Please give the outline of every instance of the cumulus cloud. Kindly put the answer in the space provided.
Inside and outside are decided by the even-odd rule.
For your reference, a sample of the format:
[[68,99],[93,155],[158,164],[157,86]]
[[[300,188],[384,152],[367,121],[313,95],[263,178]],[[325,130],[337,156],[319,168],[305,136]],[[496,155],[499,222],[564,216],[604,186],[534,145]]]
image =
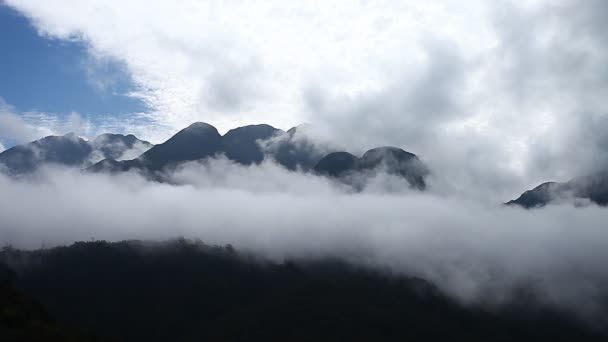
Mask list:
[[[0,243],[32,248],[68,243],[75,240],[104,239],[163,239],[178,236],[201,239],[212,244],[230,244],[274,259],[337,256],[357,263],[428,279],[457,298],[465,301],[499,303],[507,299],[517,287],[530,286],[548,303],[587,314],[596,314],[601,307],[599,300],[606,288],[608,276],[603,260],[608,256],[608,233],[604,228],[608,211],[594,206],[580,208],[564,205],[552,206],[535,211],[486,204],[455,197],[442,196],[432,191],[425,193],[410,190],[403,185],[398,192],[388,193],[378,186],[355,195],[341,185],[323,177],[288,171],[270,162],[249,166],[237,165],[225,159],[185,165],[172,176],[174,185],[149,182],[135,174],[123,174],[115,176],[48,169],[27,180],[18,181],[0,176]],[[376,182],[382,185],[396,180],[378,178]]]
[[20,116],[16,114],[12,108],[0,97],[0,139],[5,140],[10,140],[13,142],[22,143],[31,140],[37,136],[38,132],[32,127],[26,124]]
[[33,111],[23,112],[18,111],[0,97],[0,142],[4,142],[7,145],[23,144],[50,135],[61,135],[70,132],[80,135],[90,134],[93,130],[93,126],[91,122],[82,118],[79,113],[73,112],[66,115]]

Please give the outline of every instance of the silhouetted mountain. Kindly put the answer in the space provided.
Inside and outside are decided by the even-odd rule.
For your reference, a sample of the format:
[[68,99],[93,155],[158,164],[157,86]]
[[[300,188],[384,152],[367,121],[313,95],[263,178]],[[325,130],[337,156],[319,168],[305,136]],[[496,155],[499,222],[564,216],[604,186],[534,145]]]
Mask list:
[[296,143],[294,139],[296,127],[286,132],[265,124],[244,126],[230,130],[224,136],[220,136],[214,127],[205,123],[196,123],[181,131],[165,142],[155,146],[145,153],[134,160],[118,162],[111,160],[104,160],[90,167],[87,171],[106,171],[115,172],[136,169],[146,172],[151,171],[158,171],[184,162],[200,160],[222,154],[232,161],[245,165],[261,163],[268,155],[280,164],[291,170],[298,168],[305,170],[312,168],[321,157],[312,144],[301,137]]
[[19,145],[0,153],[0,163],[4,165],[9,173],[14,174],[28,173],[34,171],[44,164],[49,163],[75,167],[80,167],[88,158],[92,151],[92,147],[84,140],[71,133],[61,136],[49,136],[24,145]]
[[73,132],[62,136],[49,136],[24,145],[19,145],[0,153],[0,164],[4,165],[9,174],[18,175],[33,172],[43,165],[48,164],[56,164],[71,167],[86,167],[96,160],[107,158],[119,158],[128,151],[137,147],[139,150],[148,148],[152,144],[142,141],[131,135],[126,136],[118,134],[103,134],[91,141],[87,141],[77,136]]
[[240,253],[230,246],[220,247],[180,239],[170,242],[79,242],[71,246],[29,251],[10,249],[0,250],[0,262],[5,261],[17,272],[16,286],[24,295],[39,300],[61,324],[122,341],[490,341],[606,341],[605,330],[596,331],[570,315],[539,303],[534,291],[523,288],[507,298],[501,306],[490,308],[461,305],[444,294],[432,284],[422,279],[386,273],[355,266],[338,259],[319,259],[295,260],[279,263]]
[[265,155],[258,142],[269,139],[279,133],[284,133],[283,131],[266,124],[259,125],[252,125],[236,128],[229,131],[222,137],[222,150],[225,154],[227,158],[242,164],[247,165],[254,163],[259,163],[263,160]]
[[347,152],[333,152],[322,158],[314,168],[317,173],[331,176],[335,177],[339,177],[345,174],[345,173],[354,171],[357,167],[356,165],[358,158],[355,156]]
[[364,175],[372,175],[379,171],[404,177],[410,185],[420,190],[424,190],[426,186],[424,178],[429,174],[429,170],[419,159],[416,155],[405,151],[399,148],[386,146],[388,147],[380,147],[369,150],[360,158],[346,152],[335,152],[329,154],[319,161],[314,170],[319,173],[337,177],[359,173],[364,173]]
[[113,159],[104,159],[100,161],[85,169],[90,172],[110,172],[108,173],[126,172],[132,170],[144,170],[144,166],[141,160],[137,159],[121,161],[117,161]]
[[[115,160],[124,159],[132,159],[140,155],[151,148],[153,145],[149,142],[140,140],[132,134],[127,135],[106,133],[98,136],[92,141],[90,143],[94,150],[98,150],[104,158],[110,158]],[[132,155],[125,156],[125,152],[132,150]]]
[[221,136],[215,127],[206,123],[197,122],[182,130],[165,142],[155,146],[134,160],[118,162],[111,160],[104,160],[90,167],[87,171],[106,171],[115,172],[136,169],[146,172],[152,172],[159,171],[168,167],[174,167],[184,162],[200,160],[220,154],[224,154],[227,158],[239,163],[246,165],[254,163],[260,163],[264,158],[264,152],[260,146],[258,141],[268,139],[282,131],[268,125],[251,125],[234,129]]
[[[163,143],[154,146],[131,135],[104,134],[88,142],[72,134],[59,137],[52,136],[24,145],[15,147],[0,154],[0,161],[5,164],[10,173],[17,174],[33,171],[46,163],[54,163],[66,166],[83,167],[92,172],[124,172],[132,170],[140,171],[152,179],[164,181],[163,174],[157,172],[167,168],[173,168],[184,162],[196,161],[222,154],[232,161],[245,165],[261,163],[266,157],[273,158],[276,162],[290,170],[314,170],[319,174],[325,174],[337,178],[356,172],[369,176],[379,172],[385,172],[403,177],[415,188],[425,189],[424,177],[428,174],[428,170],[415,155],[395,147],[380,147],[367,151],[360,159],[346,152],[334,152],[323,155],[329,148],[317,145],[305,134],[299,131],[307,126],[295,127],[286,132],[266,124],[246,126],[232,129],[222,137],[214,126],[205,123],[197,122],[180,131]],[[131,154],[131,159],[126,158],[127,152]],[[143,153],[133,155],[139,151]]]
[[266,152],[271,155],[275,161],[289,170],[295,170],[299,169],[305,171],[313,170],[326,153],[335,152],[326,146],[319,146],[306,135],[305,131],[310,126],[306,125],[302,125],[292,128],[273,139],[267,141],[266,148]]
[[151,170],[156,171],[181,162],[197,160],[212,156],[221,151],[222,143],[222,138],[216,128],[206,123],[197,122],[180,131],[164,143],[156,145],[139,157],[138,158],[142,165]]
[[518,198],[505,203],[508,205],[519,205],[526,208],[530,208],[541,207],[551,203],[574,201],[574,202],[587,201],[600,205],[608,205],[608,171],[603,171],[588,176],[575,178],[565,183],[550,182],[544,183],[533,189],[525,192]]
[[429,174],[429,170],[420,160],[416,155],[395,147],[379,147],[368,151],[359,159],[357,164],[359,170],[376,170],[381,167],[386,173],[399,175],[407,179],[410,184],[420,190],[424,190],[426,186],[424,178]]

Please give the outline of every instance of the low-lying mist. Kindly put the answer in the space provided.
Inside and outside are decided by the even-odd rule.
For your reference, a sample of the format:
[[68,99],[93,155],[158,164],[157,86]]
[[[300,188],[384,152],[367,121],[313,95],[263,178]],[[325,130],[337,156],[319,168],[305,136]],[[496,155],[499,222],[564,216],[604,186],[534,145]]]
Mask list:
[[167,175],[173,184],[152,182],[135,173],[115,175],[93,174],[61,168],[46,168],[32,176],[18,180],[0,175],[0,244],[24,248],[48,247],[83,240],[167,239],[180,236],[202,240],[210,244],[231,244],[239,249],[277,260],[290,258],[339,257],[355,263],[427,279],[458,299],[468,303],[500,304],[523,287],[533,290],[542,301],[592,317],[599,317],[608,287],[608,270],[603,262],[608,256],[608,210],[592,205],[578,208],[571,205],[552,205],[536,210],[527,210],[463,198],[432,188],[424,193],[409,189],[405,181],[386,175],[373,177],[362,192],[356,192],[343,184],[324,177],[298,172],[290,172],[271,162],[246,167],[221,158],[201,163],[190,163]]

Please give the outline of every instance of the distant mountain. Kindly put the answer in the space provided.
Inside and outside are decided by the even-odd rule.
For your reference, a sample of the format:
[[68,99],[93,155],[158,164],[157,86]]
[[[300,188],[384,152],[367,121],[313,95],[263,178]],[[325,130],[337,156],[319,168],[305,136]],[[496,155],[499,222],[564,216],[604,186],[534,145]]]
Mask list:
[[395,147],[380,147],[368,151],[360,158],[349,153],[332,151],[330,147],[313,141],[305,131],[309,127],[304,125],[292,128],[286,132],[266,124],[252,125],[232,129],[222,136],[215,127],[206,123],[197,122],[183,129],[162,144],[154,145],[138,139],[133,135],[103,134],[88,142],[72,133],[61,136],[50,136],[25,145],[16,146],[0,154],[0,161],[6,168],[10,174],[21,174],[34,171],[42,165],[50,163],[73,167],[85,168],[91,172],[123,172],[136,169],[154,179],[163,180],[162,170],[175,167],[185,162],[202,160],[206,158],[222,155],[235,162],[244,165],[258,164],[268,157],[289,170],[312,171],[318,174],[339,178],[345,175],[361,174],[365,176],[372,176],[378,172],[385,172],[403,177],[414,187],[421,190],[425,188],[424,177],[428,174],[428,170],[416,155]]
[[184,162],[200,160],[222,154],[231,160],[244,165],[258,164],[268,157],[273,159],[290,170],[300,169],[307,170],[312,169],[322,156],[315,149],[312,143],[301,136],[294,136],[298,128],[293,128],[286,132],[265,124],[244,126],[230,130],[224,136],[220,135],[215,127],[205,123],[198,122],[193,124],[176,134],[164,143],[155,146],[137,158],[129,161],[118,162],[110,159],[101,161],[90,167],[88,171],[108,171],[113,172],[137,169],[146,172],[156,172],[168,167],[172,167]]
[[309,138],[307,131],[310,125],[302,125],[292,128],[282,134],[277,135],[274,139],[267,140],[265,143],[265,149],[268,154],[281,165],[288,169],[293,171],[299,169],[305,171],[313,170],[320,160],[328,153],[334,152],[332,148],[324,145]]
[[165,142],[155,146],[137,158],[132,160],[118,162],[114,160],[103,160],[87,169],[91,171],[108,171],[113,172],[137,169],[146,172],[154,172],[173,167],[185,162],[200,160],[218,155],[223,154],[229,159],[241,164],[248,165],[261,162],[264,158],[265,154],[260,145],[260,141],[269,139],[276,135],[285,132],[268,125],[251,125],[234,129],[221,136],[215,127],[206,123],[197,122],[180,131]]
[[99,159],[109,158],[117,160],[126,160],[133,159],[150,149],[153,145],[151,143],[139,139],[135,136],[131,134],[126,135],[106,133],[98,136],[89,143],[92,147],[94,151],[99,151],[102,157],[104,157]]
[[[164,143],[156,145],[146,152],[137,158],[137,163],[131,160],[130,164],[137,164],[150,170],[157,171],[162,169],[167,166],[182,162],[197,160],[212,156],[221,151],[222,143],[222,138],[216,128],[208,124],[197,122],[180,131]],[[129,162],[124,162],[124,164],[129,164]]]
[[233,129],[221,136],[215,127],[205,123],[197,122],[180,131],[164,143],[157,145],[133,160],[118,161],[110,159],[103,160],[88,168],[88,171],[100,172],[104,171],[119,172],[136,169],[143,172],[155,179],[162,178],[155,172],[174,167],[184,162],[200,160],[222,154],[234,162],[245,165],[258,164],[268,157],[290,170],[313,170],[318,174],[339,178],[347,174],[361,173],[366,176],[374,175],[378,172],[385,172],[403,177],[415,188],[422,190],[426,187],[424,179],[429,172],[425,165],[413,154],[396,147],[380,147],[368,151],[360,158],[346,152],[334,152],[324,155],[322,150],[330,150],[326,147],[320,148],[300,130],[306,130],[306,126],[294,127],[286,132],[265,124],[245,126]]
[[264,141],[284,132],[269,125],[263,124],[258,125],[252,125],[236,128],[229,131],[222,137],[222,149],[227,158],[238,162],[245,165],[262,162],[265,156],[264,152],[260,146],[259,142]]
[[128,152],[134,149],[138,151],[144,151],[152,145],[131,135],[126,136],[118,134],[103,134],[91,141],[87,141],[77,136],[73,132],[62,136],[49,136],[23,145],[19,145],[0,153],[0,163],[8,173],[13,175],[29,173],[35,171],[44,164],[56,164],[71,167],[85,167],[100,159],[107,158],[121,159],[126,154],[127,158],[132,157]]
[[357,157],[347,152],[334,152],[329,154],[322,158],[314,168],[317,173],[326,175],[334,177],[340,177],[348,172],[353,171],[357,169]]
[[508,205],[519,205],[525,208],[532,208],[541,207],[551,203],[555,203],[572,201],[576,202],[587,201],[603,206],[608,205],[608,171],[603,171],[588,176],[575,178],[565,183],[549,182],[544,183],[531,190],[526,191],[519,197],[506,203]]
[[373,175],[380,171],[394,175],[398,175],[406,179],[411,186],[420,190],[424,190],[426,186],[425,178],[429,173],[428,169],[415,154],[410,153],[396,147],[385,146],[372,149],[366,152],[359,158],[347,152],[335,152],[329,154],[319,161],[314,170],[318,173],[340,178],[347,175],[359,174],[368,175]]
[[16,146],[0,153],[0,161],[6,168],[9,173],[14,174],[28,173],[34,171],[43,164],[48,163],[80,167],[90,154],[92,150],[91,146],[83,139],[78,137],[73,133],[69,133],[63,136],[49,136],[24,145]]

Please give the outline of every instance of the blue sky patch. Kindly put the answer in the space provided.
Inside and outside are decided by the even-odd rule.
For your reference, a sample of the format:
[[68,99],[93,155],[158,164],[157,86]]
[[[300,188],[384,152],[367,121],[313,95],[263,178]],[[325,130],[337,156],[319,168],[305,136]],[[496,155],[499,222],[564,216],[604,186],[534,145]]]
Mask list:
[[[37,111],[65,115],[74,111],[95,122],[96,117],[112,116],[117,117],[147,110],[145,106],[140,100],[125,95],[136,88],[123,65],[114,61],[97,62],[88,54],[86,43],[81,41],[67,41],[42,37],[25,17],[12,9],[0,4],[0,41],[2,46],[0,56],[0,96],[18,112]],[[102,84],[98,80],[105,80]]]

